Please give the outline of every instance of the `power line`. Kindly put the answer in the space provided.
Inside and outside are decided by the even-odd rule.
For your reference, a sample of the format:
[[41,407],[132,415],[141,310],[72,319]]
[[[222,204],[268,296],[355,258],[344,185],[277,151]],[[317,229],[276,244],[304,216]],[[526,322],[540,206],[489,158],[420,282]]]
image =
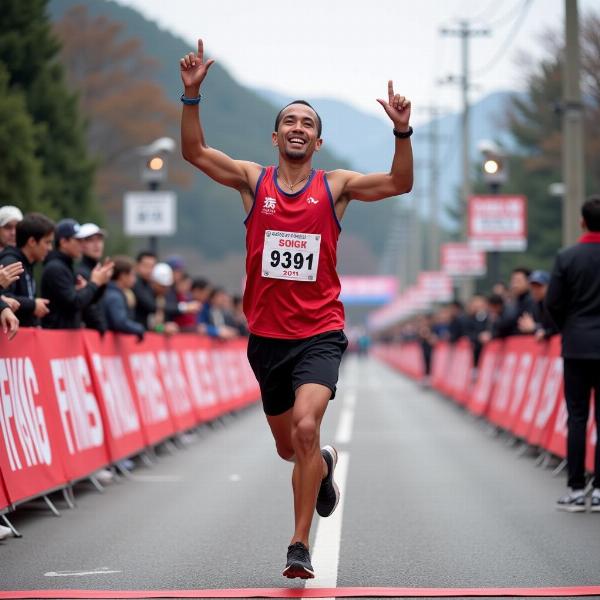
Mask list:
[[499,48],[493,56],[488,62],[471,73],[472,76],[478,76],[486,72],[503,56],[514,41],[527,15],[529,9],[532,3],[532,0],[524,0],[520,12],[516,17],[508,34]]
[[502,16],[495,19],[491,21],[482,21],[488,27],[500,28],[506,24],[511,22],[519,12],[523,9],[523,5],[528,3],[528,0],[517,0],[517,2],[513,8]]

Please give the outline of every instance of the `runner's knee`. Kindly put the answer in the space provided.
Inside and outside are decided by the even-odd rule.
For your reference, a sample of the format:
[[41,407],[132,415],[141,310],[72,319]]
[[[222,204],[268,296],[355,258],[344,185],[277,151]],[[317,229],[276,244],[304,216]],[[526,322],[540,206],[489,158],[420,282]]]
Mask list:
[[286,461],[293,462],[295,454],[293,447],[287,444],[281,444],[276,442],[276,449],[278,454],[282,459]]
[[317,444],[318,436],[318,430],[317,421],[311,416],[306,416],[301,418],[298,422],[294,424],[292,436],[292,443],[297,450],[304,451],[310,450]]

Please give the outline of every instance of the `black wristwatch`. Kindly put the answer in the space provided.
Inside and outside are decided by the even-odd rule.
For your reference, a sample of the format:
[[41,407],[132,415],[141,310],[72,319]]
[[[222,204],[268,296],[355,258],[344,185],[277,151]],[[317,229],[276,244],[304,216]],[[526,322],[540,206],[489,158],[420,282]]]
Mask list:
[[406,139],[411,137],[413,133],[413,129],[410,125],[408,129],[406,132],[401,132],[397,130],[394,127],[393,132],[394,136],[399,139]]

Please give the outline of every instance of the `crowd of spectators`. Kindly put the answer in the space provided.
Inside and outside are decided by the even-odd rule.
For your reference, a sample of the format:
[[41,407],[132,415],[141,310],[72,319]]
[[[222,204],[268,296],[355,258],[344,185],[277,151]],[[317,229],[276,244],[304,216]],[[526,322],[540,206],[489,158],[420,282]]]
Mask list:
[[[105,257],[106,231],[94,223],[80,224],[72,219],[63,219],[56,223],[41,213],[23,214],[16,206],[2,206],[0,212],[0,325],[11,340],[20,326],[54,329],[78,329],[83,327],[96,330],[102,334],[111,331],[133,334],[141,340],[148,331],[168,334],[187,332],[225,340],[249,334],[239,298],[232,296],[222,288],[213,286],[208,280],[190,275],[182,257],[172,255],[163,262],[151,251],[141,251],[135,259],[125,256]],[[33,268],[38,262],[42,265],[38,287]]]
[[399,338],[404,341],[419,340],[423,349],[427,374],[430,370],[433,348],[438,341],[445,341],[454,344],[463,339],[468,339],[472,344],[475,368],[478,364],[483,346],[492,340],[517,335],[533,335],[539,340],[546,340],[559,332],[548,311],[544,302],[550,280],[550,274],[542,270],[532,271],[525,267],[518,267],[512,271],[508,287],[503,281],[494,284],[489,294],[476,294],[465,304],[457,300],[442,306],[434,312],[418,316],[410,322],[403,324],[398,333]]

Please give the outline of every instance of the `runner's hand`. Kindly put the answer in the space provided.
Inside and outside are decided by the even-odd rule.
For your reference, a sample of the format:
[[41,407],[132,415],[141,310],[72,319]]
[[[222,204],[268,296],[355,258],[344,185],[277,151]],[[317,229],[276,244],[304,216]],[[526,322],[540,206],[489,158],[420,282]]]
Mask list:
[[399,131],[404,131],[408,130],[411,110],[411,102],[404,96],[394,93],[393,84],[391,79],[388,83],[388,101],[381,99],[376,99],[383,107],[385,111],[394,124],[394,128]]
[[201,84],[206,76],[209,69],[215,61],[212,59],[204,61],[203,41],[199,38],[198,43],[198,49],[197,54],[190,52],[180,60],[181,77],[186,90],[199,90]]

